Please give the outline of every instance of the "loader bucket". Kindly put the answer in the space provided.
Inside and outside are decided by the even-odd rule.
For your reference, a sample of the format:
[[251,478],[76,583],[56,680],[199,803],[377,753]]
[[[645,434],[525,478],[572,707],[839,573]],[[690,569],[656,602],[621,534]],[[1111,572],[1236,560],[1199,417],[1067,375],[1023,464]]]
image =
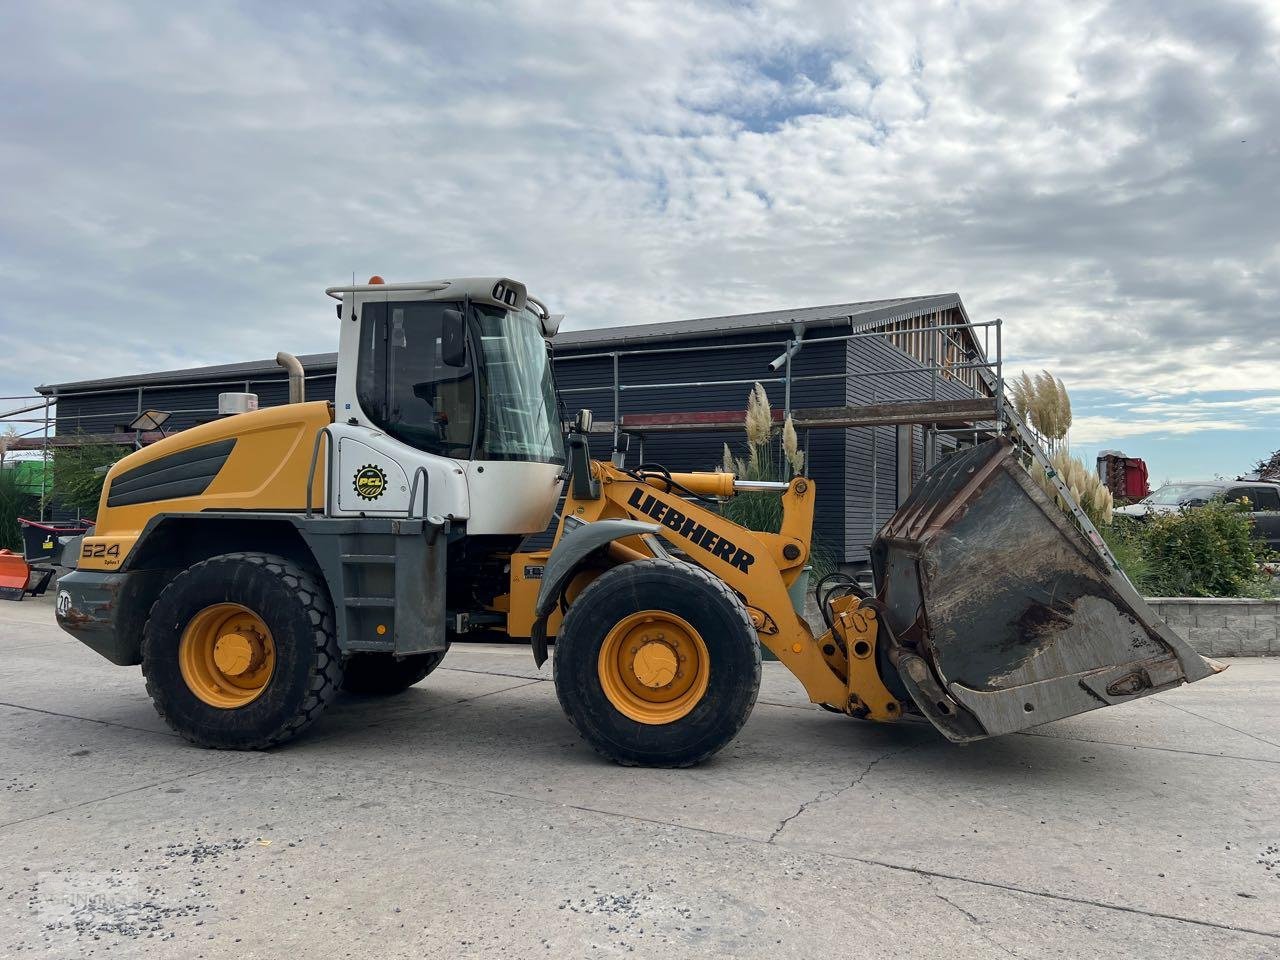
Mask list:
[[1004,734],[1136,698],[1207,677],[1222,668],[1199,656],[1164,624],[1061,507],[1022,469],[1009,440],[1001,437],[952,456],[928,472],[875,539],[871,550],[878,596],[884,607],[882,618],[891,631],[881,668],[892,690],[898,678],[919,708],[949,739],[961,742]]

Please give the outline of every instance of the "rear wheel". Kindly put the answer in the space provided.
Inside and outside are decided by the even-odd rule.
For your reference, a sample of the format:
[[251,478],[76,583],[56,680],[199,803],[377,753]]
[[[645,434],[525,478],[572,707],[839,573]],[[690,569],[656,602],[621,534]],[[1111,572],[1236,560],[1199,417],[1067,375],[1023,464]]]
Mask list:
[[567,715],[591,746],[604,756],[620,764],[677,767],[693,765],[713,755],[733,739],[747,719],[757,696],[761,672],[759,644],[744,605],[726,584],[700,568],[662,557],[627,563],[611,569],[589,584],[570,606],[556,639],[553,666],[557,694]]
[[144,632],[142,662],[147,689],[158,712],[177,733],[202,746],[229,749],[263,749],[287,741],[311,724],[335,695],[343,676],[328,594],[312,574],[280,556],[255,553],[225,554],[199,563],[177,576],[156,599]]
[[438,652],[411,655],[397,659],[390,653],[360,653],[352,655],[345,663],[342,689],[349,693],[364,696],[386,696],[401,693],[424,679],[439,665],[445,654]]

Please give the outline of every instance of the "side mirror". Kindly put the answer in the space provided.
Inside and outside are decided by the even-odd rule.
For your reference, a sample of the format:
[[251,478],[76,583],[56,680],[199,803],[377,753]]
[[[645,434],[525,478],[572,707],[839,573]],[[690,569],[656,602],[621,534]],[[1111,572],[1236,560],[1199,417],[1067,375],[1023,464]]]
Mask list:
[[441,341],[441,359],[444,364],[454,367],[464,366],[466,362],[466,333],[464,317],[461,311],[454,309],[443,310]]
[[590,432],[593,421],[592,411],[588,409],[580,409],[574,422],[574,428],[575,432],[585,434]]

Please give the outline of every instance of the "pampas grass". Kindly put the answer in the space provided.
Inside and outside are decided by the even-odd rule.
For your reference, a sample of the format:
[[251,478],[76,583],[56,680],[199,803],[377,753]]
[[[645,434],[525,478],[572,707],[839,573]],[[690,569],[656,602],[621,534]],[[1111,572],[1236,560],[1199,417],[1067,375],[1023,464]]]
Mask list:
[[[1095,526],[1103,526],[1111,523],[1113,516],[1113,497],[1099,476],[1081,461],[1063,449],[1058,449],[1049,457],[1053,471],[1067,488],[1072,498],[1084,511]],[[1037,482],[1061,507],[1066,508],[1049,477],[1037,461],[1032,461],[1031,474]]]
[[[735,456],[729,445],[724,445],[721,464],[717,468],[744,480],[785,481],[800,473],[804,464],[804,454],[800,450],[794,426],[789,416],[783,425],[780,444],[775,442],[776,431],[767,394],[761,383],[755,383],[748,397],[744,426],[747,444],[744,456]],[[774,493],[741,493],[722,503],[721,512],[734,522],[754,530],[777,533],[781,523],[781,499]]]
[[1049,442],[1050,449],[1054,449],[1066,436],[1072,423],[1072,410],[1068,392],[1062,381],[1045,369],[1038,374],[1030,375],[1024,371],[1009,381],[1009,390],[1015,412],[1020,418],[1028,423]]
[[800,450],[797,434],[791,417],[787,416],[784,423],[782,434],[782,443],[784,455],[790,466],[793,475],[799,475],[803,471],[805,456],[804,452]]

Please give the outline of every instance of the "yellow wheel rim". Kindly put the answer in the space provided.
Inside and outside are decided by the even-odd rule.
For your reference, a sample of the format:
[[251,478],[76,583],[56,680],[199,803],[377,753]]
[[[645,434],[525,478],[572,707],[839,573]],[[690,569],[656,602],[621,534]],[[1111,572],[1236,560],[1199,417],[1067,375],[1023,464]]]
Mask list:
[[605,637],[598,658],[598,674],[603,691],[610,702],[620,713],[637,722],[653,725],[672,723],[689,714],[705,695],[709,679],[709,655],[702,637],[687,621],[667,611],[647,610],[630,615],[615,625]]
[[275,665],[275,647],[270,631],[261,617],[242,605],[231,603],[220,603],[206,607],[193,617],[184,631],[179,644],[179,665],[183,679],[193,694],[209,706],[225,709],[239,708],[255,700],[268,687]]

